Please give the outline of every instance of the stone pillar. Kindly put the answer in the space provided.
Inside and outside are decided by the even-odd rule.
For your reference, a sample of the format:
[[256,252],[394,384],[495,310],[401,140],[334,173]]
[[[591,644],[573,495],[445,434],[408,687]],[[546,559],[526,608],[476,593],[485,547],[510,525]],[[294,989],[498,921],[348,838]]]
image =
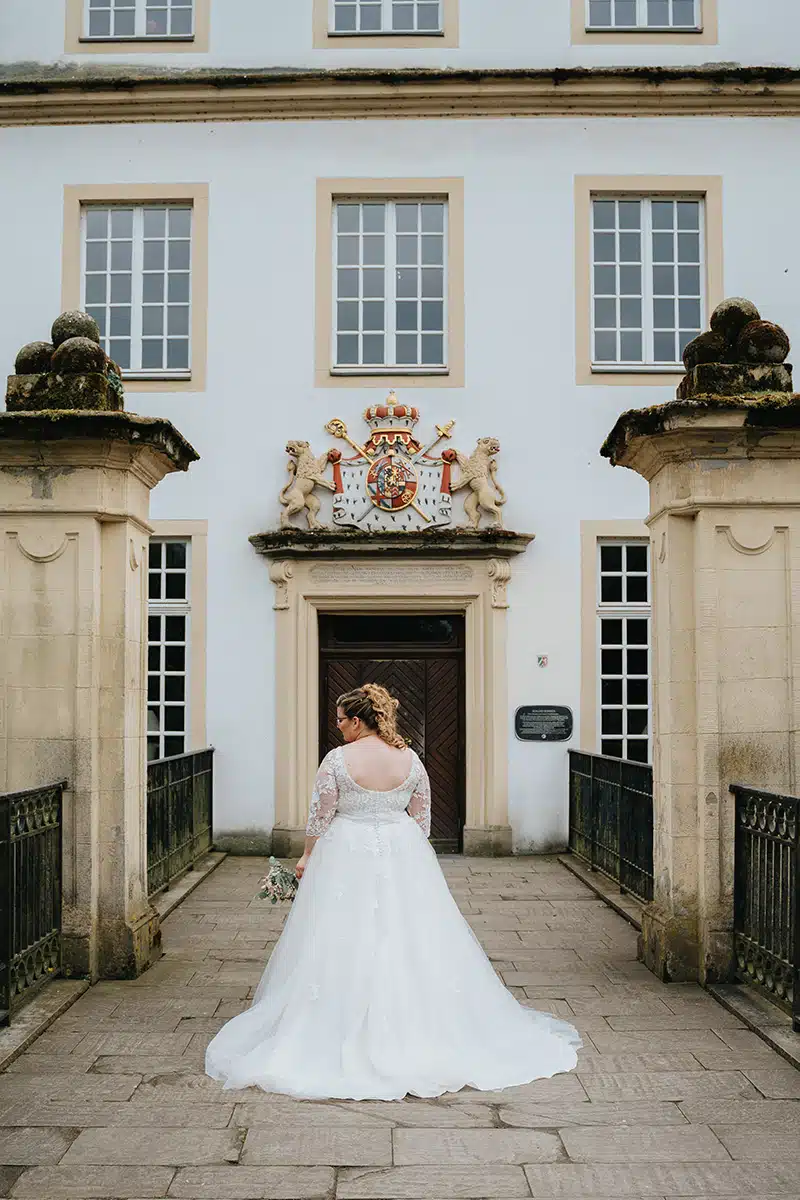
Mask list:
[[[66,778],[63,841],[63,954],[65,971],[94,979],[136,976],[161,952],[158,917],[148,900],[146,882],[146,716],[147,576],[149,491],[169,472],[185,469],[198,456],[168,421],[120,412],[121,400],[109,399],[102,371],[64,376],[21,372],[9,380],[8,411],[0,414],[0,723],[0,791],[18,790]],[[57,395],[61,409],[24,411],[32,393]],[[93,410],[65,410],[70,397],[96,403]]]
[[732,966],[734,803],[728,787],[736,783],[793,793],[798,785],[800,704],[800,396],[792,394],[790,367],[781,364],[789,348],[783,331],[760,320],[752,304],[728,300],[712,317],[712,330],[686,349],[688,372],[673,403],[623,414],[602,450],[606,457],[641,474],[649,481],[654,620],[654,900],[644,913],[642,943],[645,963],[662,978],[712,982],[729,977]]

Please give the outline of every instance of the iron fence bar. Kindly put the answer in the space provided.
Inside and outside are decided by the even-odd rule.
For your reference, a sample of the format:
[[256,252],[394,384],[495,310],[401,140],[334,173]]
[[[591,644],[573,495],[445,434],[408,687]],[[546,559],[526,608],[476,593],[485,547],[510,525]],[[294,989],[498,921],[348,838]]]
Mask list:
[[0,1026],[9,1025],[10,1006],[13,912],[13,901],[14,897],[11,866],[10,818],[11,808],[11,796],[0,796]]
[[[585,861],[592,871],[600,871],[618,884],[622,893],[628,892],[645,902],[653,899],[653,769],[646,764],[578,751],[569,751],[570,826],[570,850]],[[583,806],[577,801],[580,795],[585,797]]]
[[0,1024],[8,1024],[16,1001],[27,992],[61,969],[62,929],[62,820],[63,794],[68,782],[63,781],[0,796],[0,985]]
[[791,1014],[794,1030],[800,1032],[800,799],[734,784],[729,788],[733,795],[735,816],[733,921],[735,975],[741,982],[756,987]]
[[166,889],[213,846],[213,747],[176,756],[150,761],[147,768],[147,810],[148,894],[152,896]]

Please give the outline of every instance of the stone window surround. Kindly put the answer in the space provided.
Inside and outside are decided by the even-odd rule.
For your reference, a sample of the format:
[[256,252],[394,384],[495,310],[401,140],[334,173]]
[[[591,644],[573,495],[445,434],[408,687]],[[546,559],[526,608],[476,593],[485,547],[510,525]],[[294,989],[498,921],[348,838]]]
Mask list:
[[167,377],[148,379],[125,378],[124,384],[127,393],[204,392],[206,383],[208,284],[208,222],[209,188],[207,184],[132,183],[128,184],[104,184],[64,185],[64,224],[62,262],[62,312],[81,308],[81,207],[86,204],[125,204],[190,202],[192,206],[191,344],[192,352],[190,377],[179,379]]
[[[439,387],[463,387],[465,382],[464,251],[464,178],[355,178],[317,179],[315,386],[323,388],[340,387],[350,388],[384,386],[388,388]],[[447,372],[436,369],[429,374],[422,368],[414,368],[408,373],[377,368],[372,372],[361,367],[357,373],[348,373],[347,368],[332,369],[333,285],[333,207],[336,200],[344,198],[363,199],[392,197],[401,198],[443,196],[448,204],[447,287],[448,291]]]
[[152,37],[116,39],[90,39],[84,35],[84,18],[85,0],[66,0],[65,53],[70,54],[170,54],[206,54],[209,49],[210,15],[211,0],[194,0],[194,35],[190,38],[158,38]]
[[275,746],[282,748],[275,758],[275,828],[302,834],[319,759],[319,664],[318,613],[451,612],[464,614],[466,627],[466,794],[465,853],[510,837],[508,811],[508,776],[509,706],[506,653],[507,625],[507,586],[512,574],[508,559],[466,559],[444,555],[434,561],[392,557],[381,553],[354,560],[345,558],[335,560],[275,558],[268,566],[274,584],[276,709]]
[[626,30],[611,27],[607,30],[587,29],[587,0],[571,0],[571,44],[608,45],[621,43],[627,45],[669,44],[674,45],[717,45],[719,40],[719,0],[701,0],[701,28],[693,31],[676,29],[655,31],[646,29]]
[[151,539],[181,539],[191,542],[190,564],[189,599],[190,615],[188,657],[189,689],[189,726],[187,730],[187,751],[205,748],[207,744],[206,711],[207,602],[207,550],[208,522],[204,520],[156,520],[151,518],[149,523],[152,527]]
[[388,32],[377,35],[366,35],[360,34],[346,35],[331,33],[329,0],[313,0],[313,45],[315,49],[428,49],[457,48],[459,44],[459,0],[441,0],[444,33],[413,34]]
[[650,536],[649,529],[645,521],[627,520],[582,521],[580,527],[581,549],[581,640],[580,749],[590,753],[599,753],[599,705],[598,701],[599,679],[598,646],[598,543],[602,541],[642,541],[649,544]]
[[581,385],[677,388],[683,376],[680,372],[670,373],[642,365],[642,371],[616,370],[611,363],[601,371],[592,369],[591,334],[591,199],[597,193],[623,193],[635,196],[658,196],[691,195],[703,197],[705,204],[706,310],[709,314],[724,297],[723,264],[723,180],[721,176],[575,176],[575,210],[576,384]]

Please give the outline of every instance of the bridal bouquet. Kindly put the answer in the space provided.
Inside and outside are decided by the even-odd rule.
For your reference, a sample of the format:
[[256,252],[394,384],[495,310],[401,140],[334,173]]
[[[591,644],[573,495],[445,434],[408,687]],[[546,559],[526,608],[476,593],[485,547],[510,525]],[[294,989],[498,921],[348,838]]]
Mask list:
[[293,871],[281,865],[273,855],[269,858],[270,868],[266,876],[259,882],[258,899],[269,899],[273,904],[285,900],[293,901],[297,890],[298,881]]

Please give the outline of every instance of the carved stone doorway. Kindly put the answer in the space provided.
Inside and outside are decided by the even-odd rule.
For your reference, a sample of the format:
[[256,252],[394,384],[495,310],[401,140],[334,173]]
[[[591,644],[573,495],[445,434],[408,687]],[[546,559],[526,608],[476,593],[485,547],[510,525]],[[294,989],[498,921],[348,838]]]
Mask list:
[[369,681],[384,685],[400,701],[399,728],[426,765],[431,780],[432,798],[431,842],[438,853],[461,853],[465,818],[465,619],[462,613],[433,614],[319,614],[320,708],[320,758],[341,741],[336,728],[336,699],[342,693]]

